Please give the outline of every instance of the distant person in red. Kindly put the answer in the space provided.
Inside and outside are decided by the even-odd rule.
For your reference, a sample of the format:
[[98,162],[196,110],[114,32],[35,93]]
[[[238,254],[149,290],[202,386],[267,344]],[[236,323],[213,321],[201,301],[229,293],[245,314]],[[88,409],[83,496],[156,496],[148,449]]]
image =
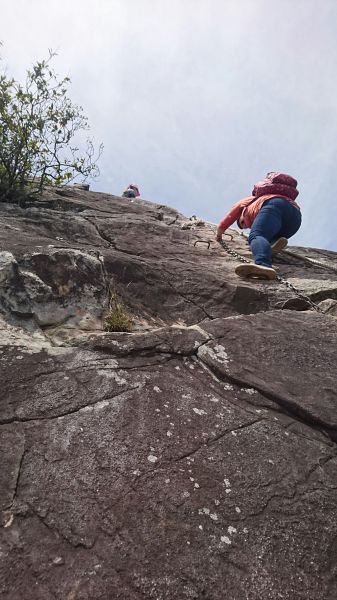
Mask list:
[[122,195],[122,197],[131,198],[135,198],[140,196],[140,193],[138,187],[134,184],[130,184],[124,191]]
[[295,201],[298,195],[297,182],[293,177],[281,173],[271,172],[266,175],[264,180],[257,183],[254,187],[251,196],[244,198],[235,204],[219,224],[217,230],[216,239],[220,242],[224,231],[236,221],[239,228],[250,228],[250,234],[248,239],[254,259],[254,264],[240,264],[235,270],[236,274],[243,277],[254,277],[266,279],[276,279],[276,272],[272,266],[272,257],[286,247],[288,239],[297,232],[301,224],[301,214],[300,207]]

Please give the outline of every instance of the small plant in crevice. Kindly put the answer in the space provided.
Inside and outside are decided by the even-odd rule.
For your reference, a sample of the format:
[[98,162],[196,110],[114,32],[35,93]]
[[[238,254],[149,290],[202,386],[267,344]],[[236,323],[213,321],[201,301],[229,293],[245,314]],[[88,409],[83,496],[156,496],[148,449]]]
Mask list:
[[113,291],[109,290],[109,309],[104,319],[103,326],[104,330],[110,332],[131,332],[133,328],[133,322],[131,317],[126,309],[122,303],[118,301],[116,293]]

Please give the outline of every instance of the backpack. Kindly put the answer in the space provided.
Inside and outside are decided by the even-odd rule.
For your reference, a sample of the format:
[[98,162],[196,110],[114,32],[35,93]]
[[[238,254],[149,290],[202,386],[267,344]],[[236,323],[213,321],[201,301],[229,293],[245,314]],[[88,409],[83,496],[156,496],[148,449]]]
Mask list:
[[129,190],[124,191],[122,195],[122,197],[131,198],[135,198],[136,196],[136,194],[134,190],[128,189]]
[[265,195],[273,194],[283,196],[295,200],[299,193],[297,189],[297,180],[291,176],[283,173],[273,172],[269,172],[266,176],[264,180],[257,182],[254,186],[252,194],[255,198]]

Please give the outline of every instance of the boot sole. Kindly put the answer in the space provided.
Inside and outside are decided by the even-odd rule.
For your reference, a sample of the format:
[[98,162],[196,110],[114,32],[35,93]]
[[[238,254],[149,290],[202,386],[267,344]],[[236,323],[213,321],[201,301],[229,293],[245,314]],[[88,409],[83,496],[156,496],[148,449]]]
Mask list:
[[257,265],[252,263],[248,264],[243,264],[236,267],[235,272],[238,276],[242,277],[259,279],[270,280],[276,280],[277,275],[274,269]]

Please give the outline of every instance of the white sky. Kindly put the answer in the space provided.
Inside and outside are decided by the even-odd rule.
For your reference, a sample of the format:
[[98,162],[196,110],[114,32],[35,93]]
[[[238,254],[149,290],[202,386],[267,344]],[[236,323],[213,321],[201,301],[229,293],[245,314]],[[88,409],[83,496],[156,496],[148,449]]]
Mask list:
[[1,0],[0,38],[3,42],[2,58],[9,74],[20,80],[33,62],[47,57],[48,48],[58,51],[53,66],[59,74],[71,76],[70,97],[85,108],[95,140],[104,142],[105,149],[100,164],[101,175],[91,189],[119,194],[130,181],[138,184],[143,198],[173,206],[188,216],[194,214],[218,223],[234,202],[251,192],[253,184],[271,170],[288,172],[298,180],[303,217],[303,226],[291,242],[296,244],[337,250],[335,173],[337,164],[337,0],[96,0],[13,0],[9,3]]

